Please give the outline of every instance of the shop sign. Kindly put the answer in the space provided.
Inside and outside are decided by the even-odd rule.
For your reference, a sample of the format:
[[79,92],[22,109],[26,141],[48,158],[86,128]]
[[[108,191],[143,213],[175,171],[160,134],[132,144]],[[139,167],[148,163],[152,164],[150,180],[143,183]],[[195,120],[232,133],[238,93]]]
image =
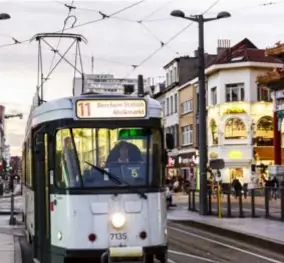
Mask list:
[[230,152],[229,153],[229,158],[232,159],[243,159],[243,153],[241,151],[235,150]]

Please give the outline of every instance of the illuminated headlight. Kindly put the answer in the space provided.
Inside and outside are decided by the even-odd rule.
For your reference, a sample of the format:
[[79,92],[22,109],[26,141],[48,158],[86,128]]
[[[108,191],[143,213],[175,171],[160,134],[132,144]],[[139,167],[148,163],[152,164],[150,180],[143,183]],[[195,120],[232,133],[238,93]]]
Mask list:
[[124,226],[126,222],[126,218],[124,214],[120,213],[116,213],[112,215],[111,218],[111,222],[113,226],[113,227],[118,228],[120,228]]
[[58,232],[58,240],[62,240],[62,233],[60,232]]

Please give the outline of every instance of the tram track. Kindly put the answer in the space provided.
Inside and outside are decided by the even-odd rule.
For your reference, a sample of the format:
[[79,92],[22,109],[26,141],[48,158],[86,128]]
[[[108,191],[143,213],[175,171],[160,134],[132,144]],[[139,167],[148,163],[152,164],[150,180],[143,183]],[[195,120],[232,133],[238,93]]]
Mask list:
[[279,254],[238,241],[214,234],[188,226],[170,222],[168,223],[169,245],[169,255],[170,259],[177,263],[184,263],[188,262],[199,263],[209,262],[224,263],[252,263],[250,262],[259,263],[284,263],[284,254]]
[[[273,252],[231,239],[214,234],[188,226],[176,223],[170,222],[168,224],[169,246],[169,259],[168,263],[206,263],[204,262],[213,263],[240,263],[238,262],[247,263],[284,263],[284,252],[281,254],[277,254]],[[32,258],[31,247],[26,243],[26,238],[22,236],[20,239],[21,248],[22,248],[23,263],[33,263]]]

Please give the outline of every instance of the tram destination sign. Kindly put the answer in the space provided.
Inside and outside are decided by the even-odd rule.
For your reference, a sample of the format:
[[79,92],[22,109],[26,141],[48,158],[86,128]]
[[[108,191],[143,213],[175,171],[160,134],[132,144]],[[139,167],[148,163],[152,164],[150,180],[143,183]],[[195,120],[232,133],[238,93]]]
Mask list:
[[142,99],[132,99],[124,100],[118,99],[120,100],[77,100],[75,104],[76,119],[95,119],[124,118],[145,118],[147,113],[146,101]]

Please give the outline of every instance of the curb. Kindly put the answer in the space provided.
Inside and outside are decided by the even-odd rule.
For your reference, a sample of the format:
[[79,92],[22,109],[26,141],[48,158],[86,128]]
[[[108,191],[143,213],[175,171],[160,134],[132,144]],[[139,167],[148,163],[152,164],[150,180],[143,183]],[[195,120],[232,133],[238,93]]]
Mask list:
[[20,244],[19,237],[15,237],[14,235],[14,263],[22,263],[22,253]]
[[185,225],[207,231],[220,236],[223,236],[241,241],[250,245],[252,245],[272,251],[276,253],[283,254],[284,247],[284,243],[281,243],[276,241],[263,238],[259,236],[255,236],[251,235],[245,233],[227,229],[228,228],[223,228],[215,226],[205,223],[199,222],[192,220],[185,221],[179,220],[168,220],[174,223],[178,223],[184,225]]

